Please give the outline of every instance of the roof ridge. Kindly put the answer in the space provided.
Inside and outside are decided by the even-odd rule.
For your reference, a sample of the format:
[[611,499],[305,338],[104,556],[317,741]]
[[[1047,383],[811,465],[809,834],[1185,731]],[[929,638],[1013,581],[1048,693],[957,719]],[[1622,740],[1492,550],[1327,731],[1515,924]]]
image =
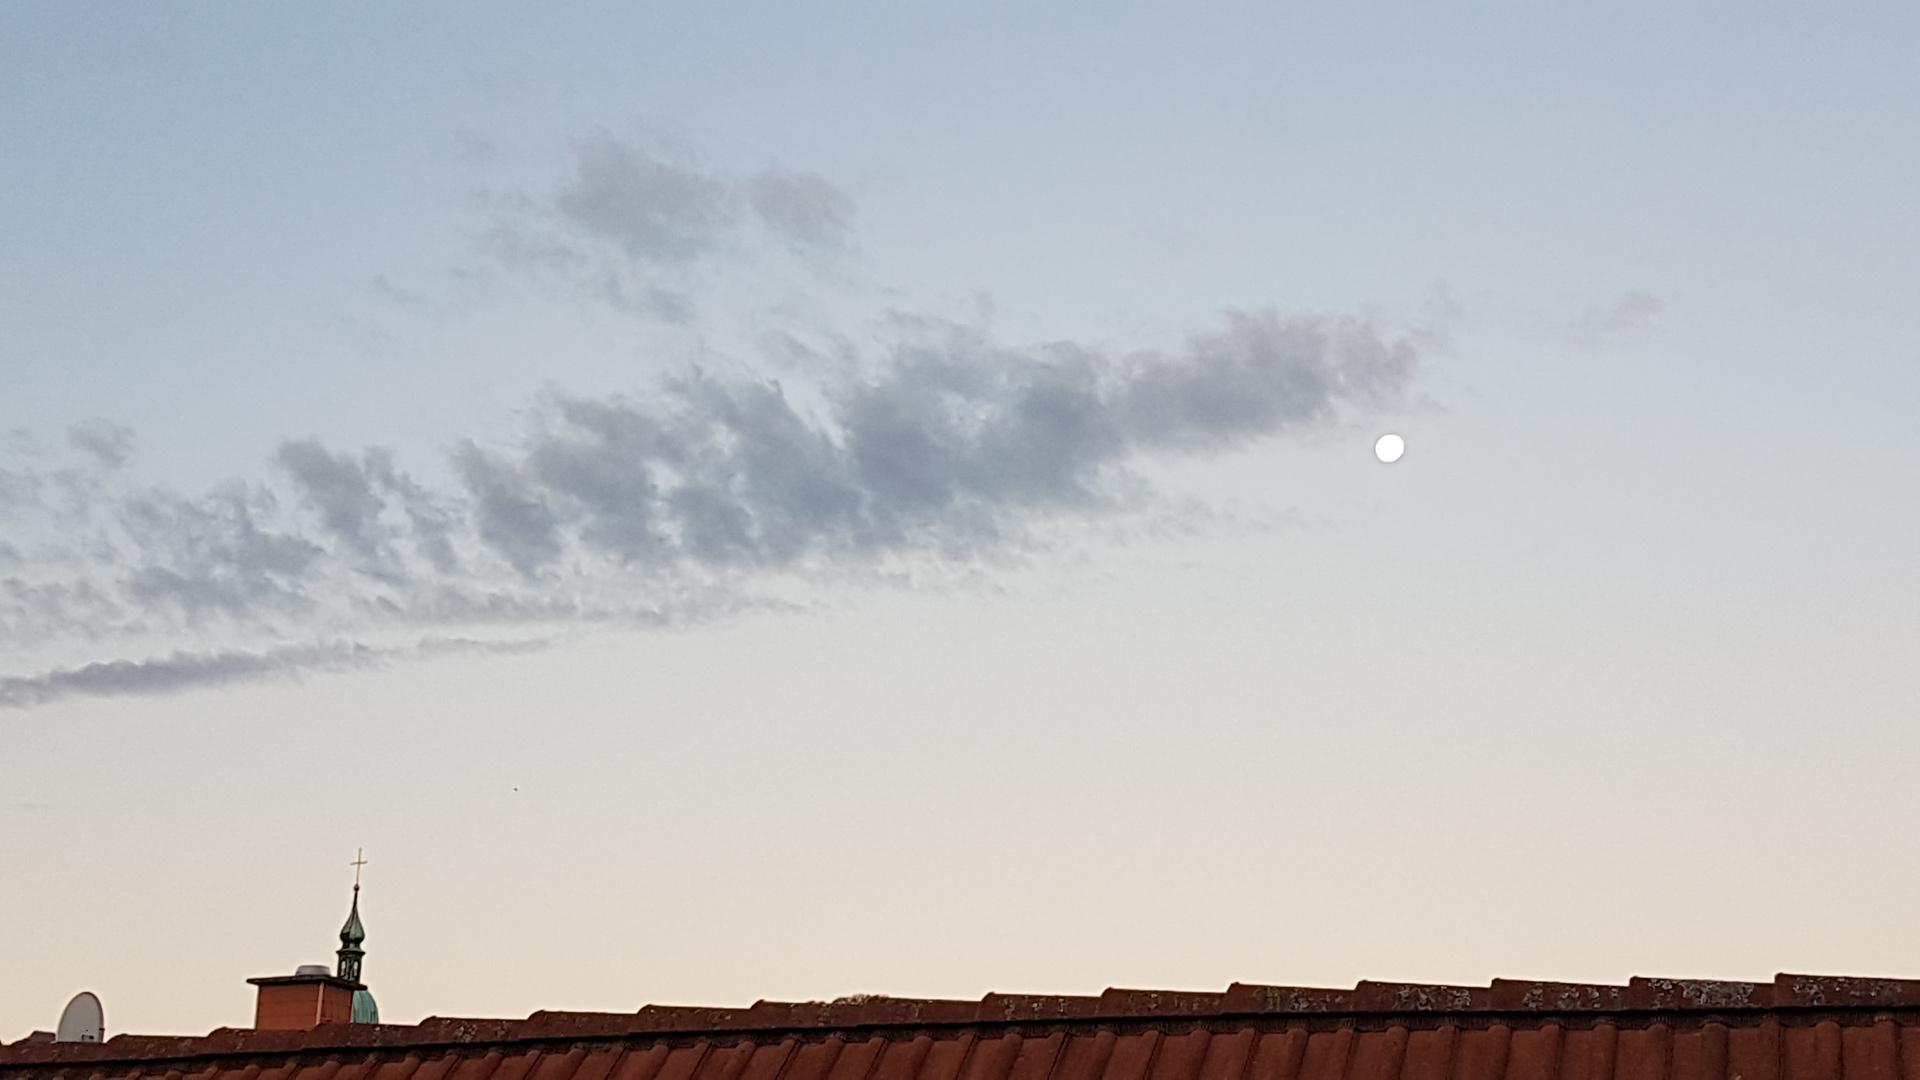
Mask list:
[[1223,992],[1110,988],[1097,996],[988,993],[978,1000],[852,995],[828,1001],[788,1002],[762,1000],[744,1008],[648,1005],[632,1013],[540,1010],[523,1019],[429,1017],[414,1025],[326,1024],[306,1032],[221,1028],[202,1036],[119,1035],[103,1043],[34,1043],[24,1040],[0,1047],[0,1064],[177,1059],[354,1048],[378,1050],[599,1038],[1088,1021],[1152,1021],[1157,1019],[1434,1013],[1544,1014],[1920,1007],[1920,980],[1780,974],[1768,982],[1634,977],[1624,985],[1495,979],[1485,986],[1363,981],[1348,989],[1232,983]]

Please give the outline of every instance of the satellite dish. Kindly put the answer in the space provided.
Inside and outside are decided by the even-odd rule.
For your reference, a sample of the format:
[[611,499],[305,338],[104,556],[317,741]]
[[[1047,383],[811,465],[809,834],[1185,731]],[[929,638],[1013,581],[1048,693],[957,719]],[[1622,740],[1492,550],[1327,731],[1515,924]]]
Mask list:
[[104,1017],[102,1005],[97,997],[91,992],[80,992],[68,1003],[60,1018],[54,1040],[58,1042],[80,1042],[97,1043],[104,1040]]

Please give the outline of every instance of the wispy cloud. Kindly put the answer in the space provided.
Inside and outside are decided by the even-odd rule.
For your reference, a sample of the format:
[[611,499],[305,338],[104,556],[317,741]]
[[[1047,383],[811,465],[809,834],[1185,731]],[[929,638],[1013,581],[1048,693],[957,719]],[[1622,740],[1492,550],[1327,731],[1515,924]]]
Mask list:
[[367,666],[378,661],[379,654],[369,647],[353,645],[310,645],[260,652],[237,651],[193,654],[179,651],[163,658],[137,661],[122,659],[95,662],[23,676],[0,677],[0,706],[23,707],[44,704],[71,696],[107,696],[167,693],[192,687],[216,685],[290,675],[307,670],[335,670]]
[[1645,291],[1633,290],[1622,295],[1608,305],[1589,308],[1569,324],[1567,329],[1570,340],[1580,347],[1593,347],[1617,338],[1641,333],[1657,325],[1666,313],[1666,304],[1658,297]]
[[600,302],[627,312],[684,324],[698,317],[696,295],[706,287],[717,262],[737,273],[741,260],[726,257],[750,252],[754,262],[782,253],[818,270],[830,267],[857,251],[853,201],[834,184],[814,173],[772,169],[737,178],[715,174],[665,152],[600,130],[576,141],[570,174],[553,192],[540,194],[517,190],[494,192],[488,201],[495,220],[482,237],[482,253],[493,268],[553,293]]
[[543,647],[547,642],[538,639],[502,642],[426,639],[410,647],[381,647],[360,643],[323,643],[282,647],[260,651],[175,652],[165,657],[141,660],[114,659],[40,672],[32,675],[0,677],[0,707],[25,708],[77,696],[120,696],[164,694],[196,688],[295,677],[305,672],[352,670],[453,652],[522,652]]
[[[31,461],[0,471],[0,641],[17,673],[0,677],[0,706],[25,707],[76,695],[152,693],[405,659],[450,636],[503,648],[588,622],[692,620],[768,601],[784,584],[880,577],[911,566],[969,566],[1018,557],[1038,531],[1063,523],[1114,521],[1143,508],[1142,465],[1153,458],[1207,456],[1396,404],[1416,372],[1418,338],[1350,317],[1237,310],[1178,349],[1118,351],[1078,342],[1009,345],[977,326],[896,315],[830,378],[800,386],[739,369],[688,369],[631,395],[545,394],[526,408],[518,437],[495,445],[460,439],[449,450],[443,481],[420,480],[382,449],[343,451],[314,438],[283,441],[262,473],[196,495],[135,481],[131,432],[99,422],[73,428],[65,464]],[[623,292],[656,287],[751,228],[765,241],[828,254],[853,250],[851,202],[820,178],[783,172],[727,181],[599,135],[581,143],[571,178],[503,237],[502,259],[545,250],[543,267],[580,275],[614,273]],[[681,317],[681,296],[651,314]]]

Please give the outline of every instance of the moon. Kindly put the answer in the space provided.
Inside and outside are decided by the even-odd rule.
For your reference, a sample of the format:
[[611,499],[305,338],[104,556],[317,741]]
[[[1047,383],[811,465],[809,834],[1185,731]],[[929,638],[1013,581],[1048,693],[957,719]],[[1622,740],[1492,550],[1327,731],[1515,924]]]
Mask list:
[[1388,433],[1380,436],[1374,446],[1374,452],[1377,459],[1383,463],[1392,463],[1397,461],[1405,454],[1406,445],[1403,437],[1394,433]]

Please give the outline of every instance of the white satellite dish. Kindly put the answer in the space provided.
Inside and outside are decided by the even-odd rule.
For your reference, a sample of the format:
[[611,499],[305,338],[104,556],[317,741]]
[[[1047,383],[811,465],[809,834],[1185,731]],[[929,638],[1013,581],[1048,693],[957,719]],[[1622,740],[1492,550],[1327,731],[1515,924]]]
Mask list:
[[66,1006],[59,1021],[54,1042],[87,1042],[96,1043],[104,1040],[104,1017],[102,1005],[97,997],[90,992],[80,992]]

